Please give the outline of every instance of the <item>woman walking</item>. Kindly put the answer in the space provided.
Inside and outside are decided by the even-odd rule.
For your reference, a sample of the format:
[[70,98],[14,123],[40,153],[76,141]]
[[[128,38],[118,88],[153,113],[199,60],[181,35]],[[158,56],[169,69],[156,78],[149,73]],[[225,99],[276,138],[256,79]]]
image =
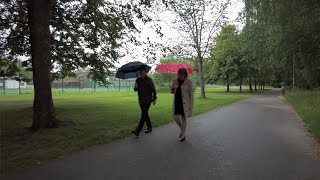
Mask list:
[[173,81],[171,90],[174,95],[174,104],[173,106],[174,118],[181,131],[179,137],[179,141],[184,141],[186,138],[186,131],[187,125],[186,118],[188,118],[192,116],[193,105],[194,101],[193,89],[191,80],[188,79],[188,74],[186,69],[185,68],[181,68],[178,72],[178,78]]

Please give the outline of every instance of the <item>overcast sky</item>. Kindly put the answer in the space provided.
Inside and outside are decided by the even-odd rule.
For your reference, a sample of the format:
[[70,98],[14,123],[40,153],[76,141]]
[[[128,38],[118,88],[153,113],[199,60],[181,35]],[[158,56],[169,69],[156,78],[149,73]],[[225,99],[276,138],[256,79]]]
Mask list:
[[[162,27],[161,31],[164,35],[161,39],[152,27],[154,23],[145,24],[139,23],[136,25],[140,26],[141,33],[136,35],[140,41],[147,41],[148,36],[152,42],[159,43],[165,46],[174,43],[174,39],[179,38],[179,34],[172,26],[172,22],[175,18],[173,14],[169,12],[161,12],[160,21],[156,22]],[[144,54],[143,50],[147,45],[136,46],[131,44],[126,44],[125,47],[127,52],[125,57],[121,58],[116,66],[120,66],[127,62],[134,61],[139,61],[146,62],[147,60]],[[244,7],[244,3],[240,0],[231,0],[232,4],[228,10],[228,16],[230,23],[237,25],[241,29],[242,25],[235,21],[241,11]],[[158,54],[156,60],[159,61],[163,54],[162,54],[160,50],[158,52],[154,51]]]

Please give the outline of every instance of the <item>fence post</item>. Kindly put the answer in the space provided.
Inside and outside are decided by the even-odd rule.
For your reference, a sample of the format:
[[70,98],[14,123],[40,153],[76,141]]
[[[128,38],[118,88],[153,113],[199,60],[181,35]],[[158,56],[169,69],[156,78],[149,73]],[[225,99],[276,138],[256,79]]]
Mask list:
[[62,77],[61,83],[62,93],[64,92],[64,88],[63,85],[64,87],[63,79]]
[[120,91],[120,77],[119,79],[119,93]]
[[80,91],[81,86],[80,79],[80,75],[79,77],[79,93]]

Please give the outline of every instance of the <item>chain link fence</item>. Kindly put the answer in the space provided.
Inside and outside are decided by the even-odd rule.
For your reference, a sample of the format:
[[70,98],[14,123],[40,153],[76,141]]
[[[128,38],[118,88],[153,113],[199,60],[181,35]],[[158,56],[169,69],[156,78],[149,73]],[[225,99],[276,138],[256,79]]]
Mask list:
[[[56,94],[59,93],[73,93],[92,92],[96,92],[119,91],[133,91],[133,87],[135,82],[135,79],[124,80],[118,79],[112,77],[108,78],[108,85],[105,86],[99,85],[99,83],[93,81],[85,77],[78,76],[80,77],[53,80],[51,84],[52,89],[52,93]],[[20,82],[14,79],[3,77],[0,80],[0,96],[14,95],[25,94],[33,94],[34,92],[33,81],[25,82]]]

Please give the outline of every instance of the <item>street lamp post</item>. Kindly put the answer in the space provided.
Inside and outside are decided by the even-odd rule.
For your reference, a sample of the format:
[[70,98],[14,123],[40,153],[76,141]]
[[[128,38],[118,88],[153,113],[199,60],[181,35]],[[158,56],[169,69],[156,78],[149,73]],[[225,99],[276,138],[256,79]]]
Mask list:
[[64,92],[64,88],[63,85],[64,87],[63,77],[61,81],[62,93]]

